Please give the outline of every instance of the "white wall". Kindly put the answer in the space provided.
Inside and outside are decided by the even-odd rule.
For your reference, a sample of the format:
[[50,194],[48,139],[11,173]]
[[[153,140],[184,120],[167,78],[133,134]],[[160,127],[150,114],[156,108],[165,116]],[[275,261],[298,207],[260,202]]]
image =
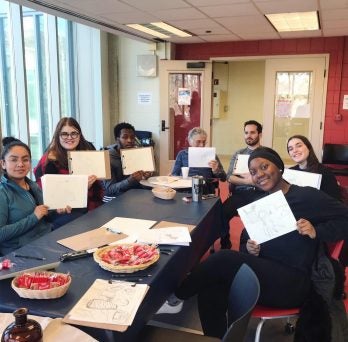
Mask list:
[[[119,122],[129,122],[134,126],[136,130],[142,130],[151,131],[156,144],[156,150],[158,149],[160,128],[159,81],[159,77],[141,77],[137,76],[137,55],[150,55],[154,53],[151,49],[153,49],[154,45],[137,41],[122,37],[119,37],[118,59],[119,81],[119,107],[120,109]],[[151,104],[138,104],[138,93],[149,93],[151,96]],[[159,59],[164,58],[165,54],[164,44],[157,43],[157,49],[155,52]],[[111,123],[113,126],[117,123]],[[158,76],[158,68],[157,73]]]
[[244,122],[248,120],[256,120],[261,123],[263,119],[263,105],[265,61],[237,61],[235,62],[229,62],[229,70],[227,75],[220,74],[218,70],[223,68],[222,64],[213,67],[214,73],[214,78],[226,76],[222,80],[222,87],[227,81],[228,87],[227,91],[228,93],[227,101],[228,111],[222,114],[219,119],[214,119],[212,132],[213,144],[217,149],[218,155],[231,156],[236,150],[245,146],[244,140],[243,127]]

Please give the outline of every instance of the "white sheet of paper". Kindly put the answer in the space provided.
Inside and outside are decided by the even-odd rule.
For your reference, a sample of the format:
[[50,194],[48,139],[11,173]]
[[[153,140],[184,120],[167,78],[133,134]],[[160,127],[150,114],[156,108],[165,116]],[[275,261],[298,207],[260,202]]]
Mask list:
[[233,170],[233,174],[240,174],[249,173],[248,163],[249,157],[249,155],[247,154],[238,154],[237,156]]
[[95,175],[99,179],[110,179],[111,177],[109,151],[69,151],[68,154],[70,159],[69,168],[71,174],[78,175]]
[[190,188],[192,185],[192,178],[190,177],[186,179],[181,178],[183,177],[175,176],[158,176],[156,177],[151,177],[147,180],[152,184],[157,185],[166,186],[174,188]]
[[290,169],[284,169],[283,178],[291,184],[294,184],[300,186],[310,186],[319,189],[321,184],[322,176],[321,174],[313,173],[309,172]]
[[64,208],[69,205],[72,208],[83,208],[87,207],[88,191],[88,175],[68,175],[46,174],[41,177],[43,196],[43,203],[49,207],[49,209],[55,209]]
[[211,161],[216,159],[216,148],[214,147],[189,147],[188,150],[188,166],[191,167],[209,167],[208,163]]
[[139,235],[142,231],[150,229],[157,221],[137,219],[131,218],[120,217],[116,217],[104,224],[103,227],[105,227],[110,230],[116,233],[123,233],[129,236],[134,235]]
[[153,150],[152,146],[148,147],[133,148],[125,149],[121,149],[120,154],[121,152],[121,157],[123,172],[124,175],[129,175],[137,171],[155,171],[155,164],[154,159]]
[[110,246],[126,244],[129,244],[137,242],[138,238],[138,236],[134,234],[135,235],[131,235],[124,238],[108,244]]
[[120,281],[109,284],[107,280],[97,279],[96,280],[68,314],[68,318],[80,321],[99,323],[115,324],[120,325],[131,325],[134,319],[136,313],[145,295],[149,285],[143,284],[136,284],[136,286],[132,286],[132,283]]
[[192,240],[189,232],[188,227],[168,227],[164,228],[158,228],[145,231],[141,233],[138,238],[139,242],[151,244],[161,244],[176,245],[189,246],[189,244]]
[[260,244],[290,232],[296,229],[296,220],[281,190],[260,199],[238,209],[238,213],[251,239]]

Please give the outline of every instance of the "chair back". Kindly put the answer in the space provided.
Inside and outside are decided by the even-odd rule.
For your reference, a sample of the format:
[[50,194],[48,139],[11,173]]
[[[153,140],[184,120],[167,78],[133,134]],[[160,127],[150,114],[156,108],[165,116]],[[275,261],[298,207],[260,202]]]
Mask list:
[[333,164],[344,165],[348,165],[348,145],[346,144],[325,144],[323,148],[323,154],[322,163],[325,164]]
[[240,342],[244,341],[253,308],[254,308],[259,298],[260,290],[259,280],[253,270],[247,265],[243,264],[238,271],[232,283],[230,290],[228,301],[228,323],[229,327],[222,340],[224,342],[240,341]]

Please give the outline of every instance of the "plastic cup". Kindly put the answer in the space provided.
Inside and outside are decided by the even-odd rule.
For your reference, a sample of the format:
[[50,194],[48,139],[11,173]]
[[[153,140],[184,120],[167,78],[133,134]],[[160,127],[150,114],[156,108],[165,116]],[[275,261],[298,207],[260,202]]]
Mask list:
[[181,169],[183,179],[184,178],[188,178],[189,171],[189,167],[182,167]]

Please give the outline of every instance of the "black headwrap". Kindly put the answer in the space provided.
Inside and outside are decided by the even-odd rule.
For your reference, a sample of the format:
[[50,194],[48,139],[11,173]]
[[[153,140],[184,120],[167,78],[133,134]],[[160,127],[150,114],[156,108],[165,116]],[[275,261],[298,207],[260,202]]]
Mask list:
[[248,167],[250,167],[250,163],[252,159],[259,158],[263,158],[268,160],[275,164],[281,171],[282,175],[284,171],[284,164],[281,158],[277,152],[270,148],[266,147],[258,147],[253,151],[249,157],[248,162]]

